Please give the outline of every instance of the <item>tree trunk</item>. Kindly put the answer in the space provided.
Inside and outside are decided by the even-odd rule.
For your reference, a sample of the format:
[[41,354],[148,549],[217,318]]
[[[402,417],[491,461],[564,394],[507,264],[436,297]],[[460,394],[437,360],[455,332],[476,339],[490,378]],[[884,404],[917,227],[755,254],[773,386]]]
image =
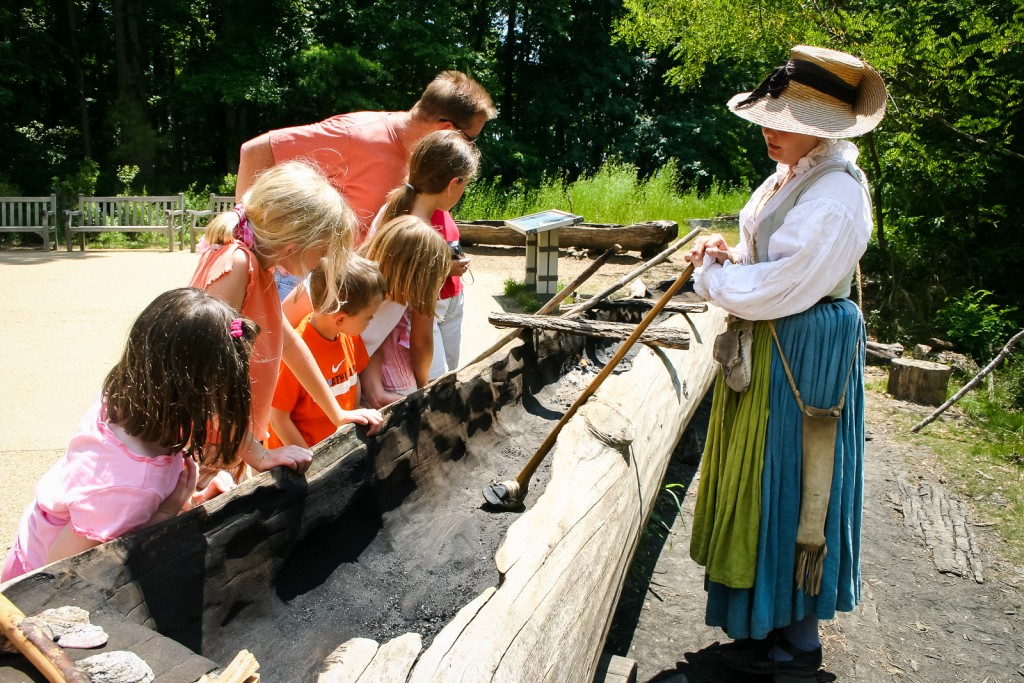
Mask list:
[[945,401],[949,378],[951,374],[951,367],[928,361],[900,358],[893,360],[891,364],[887,391],[895,398],[925,405],[940,405]]

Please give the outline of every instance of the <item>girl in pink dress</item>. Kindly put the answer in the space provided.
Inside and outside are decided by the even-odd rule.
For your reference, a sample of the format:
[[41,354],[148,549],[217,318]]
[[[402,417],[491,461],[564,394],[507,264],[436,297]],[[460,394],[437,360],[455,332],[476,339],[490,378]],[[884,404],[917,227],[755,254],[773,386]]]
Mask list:
[[218,468],[231,466],[247,433],[250,409],[249,362],[258,328],[222,302],[198,289],[180,288],[161,294],[146,308],[132,326],[123,355],[107,377],[100,395],[81,423],[63,458],[44,475],[36,488],[36,499],[26,508],[0,578],[3,582],[129,532],[175,517],[195,491],[199,464]]

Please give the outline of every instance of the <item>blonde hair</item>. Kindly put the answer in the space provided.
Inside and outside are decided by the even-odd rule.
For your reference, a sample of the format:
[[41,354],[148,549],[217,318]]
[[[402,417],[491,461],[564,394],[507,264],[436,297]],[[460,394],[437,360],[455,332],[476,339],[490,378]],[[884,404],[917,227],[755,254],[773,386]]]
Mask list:
[[444,130],[431,133],[422,138],[413,148],[410,159],[408,183],[390,192],[381,219],[382,224],[400,215],[410,213],[416,195],[421,193],[430,195],[441,194],[453,179],[459,178],[465,184],[475,178],[478,169],[480,154],[478,149],[464,138],[461,132],[454,130]]
[[[253,233],[252,249],[262,266],[268,268],[282,260],[285,247],[290,244],[297,245],[299,253],[310,249],[326,247],[326,255],[322,262],[330,292],[329,300],[338,301],[337,284],[338,274],[343,272],[352,248],[357,219],[340,194],[317,168],[302,161],[288,161],[269,168],[260,174],[241,202],[245,216]],[[238,212],[221,213],[211,221],[206,233],[206,240],[211,245],[232,243],[240,218]],[[302,277],[307,273],[291,273]]]
[[360,255],[377,263],[387,282],[387,297],[397,303],[409,306],[416,314],[433,316],[439,291],[450,269],[451,253],[447,243],[435,229],[416,216],[404,215],[390,221],[381,227],[370,240],[360,247]]
[[318,311],[334,306],[331,313],[343,311],[349,314],[355,314],[367,307],[374,298],[379,297],[384,298],[387,294],[387,283],[377,264],[359,255],[352,255],[349,259],[344,273],[339,274],[336,285],[341,301],[331,302],[328,298],[328,291],[326,277],[322,268],[318,267],[312,272],[309,287],[311,301]]
[[477,81],[459,71],[448,70],[440,73],[426,88],[411,110],[414,117],[430,121],[447,120],[465,127],[469,125],[475,117],[485,116],[487,121],[496,118],[497,111],[489,94]]

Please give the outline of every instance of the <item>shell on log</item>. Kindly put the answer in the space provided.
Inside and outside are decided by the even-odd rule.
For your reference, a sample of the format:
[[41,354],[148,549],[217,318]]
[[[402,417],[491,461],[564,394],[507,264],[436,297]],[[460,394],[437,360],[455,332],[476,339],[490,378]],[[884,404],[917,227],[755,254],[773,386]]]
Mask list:
[[68,629],[60,636],[56,638],[56,642],[63,648],[78,649],[88,649],[101,647],[107,643],[108,635],[101,626],[93,624],[78,624]]
[[92,683],[150,683],[155,679],[155,674],[148,664],[137,655],[128,651],[120,650],[101,653],[81,660],[77,664],[90,675]]

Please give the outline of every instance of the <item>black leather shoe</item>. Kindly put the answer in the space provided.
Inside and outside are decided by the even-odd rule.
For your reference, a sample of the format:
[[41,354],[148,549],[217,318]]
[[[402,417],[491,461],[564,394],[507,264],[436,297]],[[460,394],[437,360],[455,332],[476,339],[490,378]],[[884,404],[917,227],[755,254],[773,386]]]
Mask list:
[[[776,676],[776,682],[804,679],[814,679],[822,661],[822,651],[820,647],[810,651],[804,651],[796,648],[780,635],[765,648],[753,648],[723,653],[722,662],[731,668],[747,673]],[[777,661],[768,655],[772,647],[777,647],[791,655],[794,659],[787,661]]]

